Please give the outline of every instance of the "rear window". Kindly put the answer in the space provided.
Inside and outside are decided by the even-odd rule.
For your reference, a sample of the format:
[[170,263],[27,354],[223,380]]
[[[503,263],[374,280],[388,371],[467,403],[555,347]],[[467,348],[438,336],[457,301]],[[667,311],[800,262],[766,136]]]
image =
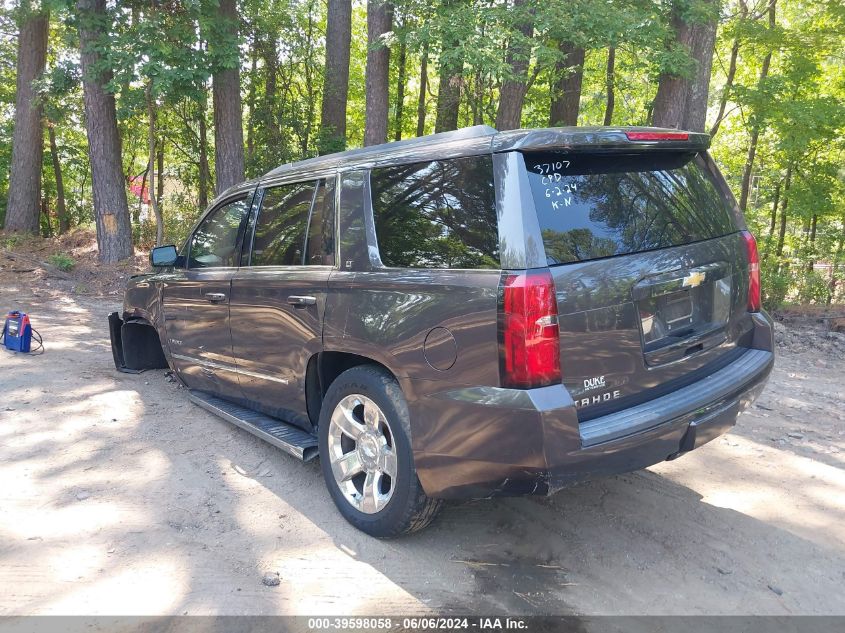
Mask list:
[[370,175],[370,182],[375,226],[380,256],[383,264],[390,267],[464,269],[499,268],[498,236],[491,156],[479,156],[373,169]]
[[559,264],[664,248],[723,236],[737,230],[731,201],[725,198],[702,156],[689,153],[623,155],[525,154],[527,170],[549,265]]

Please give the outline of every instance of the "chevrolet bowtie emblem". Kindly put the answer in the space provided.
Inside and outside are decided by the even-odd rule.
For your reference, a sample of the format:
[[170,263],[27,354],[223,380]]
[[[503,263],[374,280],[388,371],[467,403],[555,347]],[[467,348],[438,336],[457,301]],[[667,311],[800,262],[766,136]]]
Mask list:
[[696,287],[700,285],[705,281],[706,277],[706,273],[702,272],[693,272],[683,278],[682,287]]

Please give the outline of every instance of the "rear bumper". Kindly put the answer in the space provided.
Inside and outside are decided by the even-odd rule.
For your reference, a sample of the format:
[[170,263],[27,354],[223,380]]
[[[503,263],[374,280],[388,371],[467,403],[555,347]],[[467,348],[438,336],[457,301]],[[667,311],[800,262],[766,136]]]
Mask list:
[[473,388],[434,393],[410,401],[416,466],[424,489],[429,496],[444,498],[471,498],[549,493],[586,479],[637,470],[691,451],[727,432],[734,425],[739,414],[752,403],[765,386],[774,363],[770,321],[764,313],[754,316],[754,346],[726,367],[682,389],[631,408],[579,424],[574,402],[562,385],[527,391],[493,388]]

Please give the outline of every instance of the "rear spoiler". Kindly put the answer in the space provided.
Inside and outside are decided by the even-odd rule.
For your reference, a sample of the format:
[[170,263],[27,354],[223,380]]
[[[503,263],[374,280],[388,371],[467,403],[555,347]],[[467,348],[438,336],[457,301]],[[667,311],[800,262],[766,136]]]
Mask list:
[[710,145],[710,138],[708,134],[661,128],[641,127],[561,127],[530,130],[514,130],[496,133],[492,141],[492,152],[521,151],[620,151],[660,150],[698,152],[707,150]]

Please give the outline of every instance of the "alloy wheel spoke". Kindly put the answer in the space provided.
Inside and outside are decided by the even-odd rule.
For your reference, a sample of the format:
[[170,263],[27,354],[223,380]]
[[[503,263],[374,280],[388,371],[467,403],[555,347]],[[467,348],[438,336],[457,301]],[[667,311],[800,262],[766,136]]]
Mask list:
[[366,426],[374,430],[378,430],[379,422],[379,414],[377,408],[371,403],[369,402],[364,405],[363,415]]
[[384,447],[379,458],[379,469],[393,479],[396,477],[397,465],[396,454],[390,447]]
[[363,487],[361,503],[361,508],[363,512],[370,513],[376,513],[381,507],[382,503],[380,499],[377,484],[377,477],[375,472],[367,472]]
[[332,462],[332,470],[335,477],[338,482],[344,482],[349,480],[363,471],[363,467],[360,461],[357,451],[353,450]]
[[[391,500],[399,474],[395,447],[391,445],[393,436],[388,419],[378,405],[368,396],[353,393],[340,400],[331,414],[329,428],[329,458],[333,476],[340,491],[350,505],[360,512],[374,515],[384,509]],[[354,446],[349,446],[351,439]]]
[[342,405],[337,407],[333,413],[331,420],[343,433],[354,440],[357,440],[360,435],[365,432],[365,427],[354,417],[352,409]]

